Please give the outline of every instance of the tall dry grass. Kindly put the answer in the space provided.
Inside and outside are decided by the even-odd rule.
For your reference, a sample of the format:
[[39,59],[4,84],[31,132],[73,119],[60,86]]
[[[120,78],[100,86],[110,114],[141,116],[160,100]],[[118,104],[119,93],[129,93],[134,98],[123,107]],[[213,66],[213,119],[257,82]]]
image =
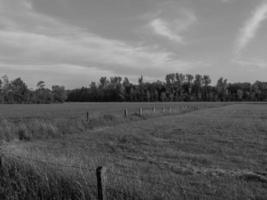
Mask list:
[[[141,199],[153,200],[160,199],[174,200],[179,199],[191,200],[196,199],[235,199],[266,199],[267,193],[264,173],[267,160],[264,156],[266,152],[266,127],[267,111],[264,107],[259,107],[240,105],[221,108],[203,110],[189,113],[184,107],[184,115],[177,115],[154,118],[149,116],[145,122],[133,114],[134,120],[119,118],[117,123],[112,116],[105,117],[105,126],[114,126],[106,129],[92,129],[86,121],[66,121],[47,121],[57,128],[57,136],[41,137],[37,141],[34,135],[28,142],[20,141],[11,141],[2,145],[4,157],[3,174],[4,178],[0,180],[0,196],[4,199],[30,199],[96,199],[96,183],[95,170],[97,166],[107,166],[107,195],[109,200],[118,199],[124,200]],[[58,137],[58,132],[73,127],[71,134],[61,133],[65,137]],[[96,123],[95,128],[104,127],[103,122]],[[37,125],[36,131],[42,125]],[[120,119],[126,120],[121,124]],[[43,125],[45,130],[50,129]],[[49,134],[45,131],[44,136]]]

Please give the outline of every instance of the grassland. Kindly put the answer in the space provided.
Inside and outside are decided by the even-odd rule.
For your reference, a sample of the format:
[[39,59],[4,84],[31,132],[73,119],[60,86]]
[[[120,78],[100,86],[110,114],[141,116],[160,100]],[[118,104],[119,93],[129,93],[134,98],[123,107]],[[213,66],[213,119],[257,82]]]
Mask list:
[[[31,130],[32,134],[26,142],[25,139],[19,140],[19,133],[10,138],[8,142],[2,142],[1,149],[3,160],[0,172],[2,176],[0,183],[0,199],[96,199],[96,185],[95,170],[97,166],[107,166],[107,199],[189,199],[258,199],[267,200],[267,104],[240,104],[228,105],[217,103],[184,103],[182,104],[167,104],[173,106],[172,113],[163,112],[151,113],[151,104],[143,104],[147,109],[143,118],[133,114],[130,119],[124,119],[121,115],[123,107],[128,107],[131,112],[135,112],[141,104],[76,104],[72,106],[64,105],[36,106],[34,110],[18,106],[7,108],[3,106],[1,112],[6,118],[4,123],[9,123],[3,130],[13,126],[13,131],[19,131],[15,127],[21,126],[23,120],[25,132]],[[43,137],[38,132],[38,128],[31,128],[29,124],[32,120],[38,120],[45,124],[49,122],[54,129],[53,134],[48,137]],[[57,120],[62,120],[65,127],[73,127],[74,132],[67,134],[62,134],[63,127],[58,126]],[[84,110],[91,110],[91,122],[84,121]],[[102,118],[103,115],[113,116],[113,118]],[[45,127],[42,134],[49,135]],[[162,108],[162,104],[158,104],[157,108]],[[8,137],[2,136],[2,141]],[[73,123],[79,121],[80,125]]]
[[[135,103],[65,103],[67,104],[33,105],[0,105],[0,140],[3,139],[7,141],[12,141],[15,139],[23,140],[40,139],[60,137],[67,134],[83,133],[96,128],[101,128],[109,126],[113,126],[118,124],[123,123],[168,115],[182,114],[188,112],[201,109],[221,106],[226,104],[216,103]],[[127,118],[124,118],[123,111],[126,107],[129,114]],[[138,116],[138,111],[141,106],[143,109],[143,116]],[[156,112],[151,111],[155,105],[156,109]],[[87,111],[89,114],[89,118],[87,121]],[[172,111],[168,112],[171,107]]]

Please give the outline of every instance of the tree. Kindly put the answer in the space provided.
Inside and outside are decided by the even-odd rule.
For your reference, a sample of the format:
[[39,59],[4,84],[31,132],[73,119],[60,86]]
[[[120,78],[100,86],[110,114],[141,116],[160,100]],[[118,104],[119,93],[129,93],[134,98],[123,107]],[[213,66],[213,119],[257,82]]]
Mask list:
[[3,81],[3,89],[7,88],[9,85],[9,79],[7,75],[5,75],[2,77]]
[[217,94],[220,101],[225,101],[227,97],[228,92],[228,88],[227,79],[223,79],[222,76],[217,82],[216,88],[217,90]]
[[239,101],[242,101],[243,99],[243,93],[244,95],[243,90],[239,89],[237,91],[237,96]]
[[185,76],[186,82],[184,84],[184,89],[186,93],[186,97],[185,100],[189,101],[194,99],[192,95],[192,91],[193,85],[194,76],[190,74],[186,74]]
[[98,92],[98,90],[96,82],[91,82],[90,87],[90,96],[88,100],[91,101],[97,101],[99,97]]
[[107,78],[108,77],[101,77],[99,81],[99,100],[101,101],[105,101],[106,99],[107,93],[106,95],[107,87],[109,84],[109,82]]
[[107,77],[101,77],[99,81],[100,81],[100,83],[99,87],[103,89],[104,88],[108,85],[109,81],[108,83]]
[[13,103],[13,99],[12,98],[13,96],[11,95],[11,91],[9,79],[7,75],[4,75],[2,78],[3,81],[2,86],[2,101],[5,103]]
[[122,84],[121,85],[122,78],[118,76],[114,76],[116,77],[110,77],[110,84],[108,86],[108,93],[109,95],[108,100],[111,101],[122,101],[123,99],[123,93],[122,95],[123,91]]
[[65,88],[64,86],[53,85],[52,88],[52,94],[54,102],[58,102],[63,103],[66,99],[67,98]]
[[211,80],[209,76],[208,75],[204,75],[203,77],[204,89],[204,100],[208,100],[208,87],[211,82]]
[[50,90],[46,88],[45,87],[45,82],[43,81],[39,81],[37,84],[37,88],[34,94],[34,102],[40,104],[45,104],[52,103],[53,101],[53,95],[51,91],[52,90]]
[[11,81],[10,86],[10,95],[12,95],[12,99],[14,103],[26,103],[28,102],[28,98],[29,92],[28,88],[25,82],[23,82],[21,78],[14,79],[16,80]]
[[267,82],[264,82],[256,81],[252,86],[253,89],[252,89],[255,94],[257,100],[259,101],[263,101],[267,100]]
[[122,82],[122,78],[118,76],[110,77],[108,80],[105,76],[100,78],[99,83],[93,82],[90,83],[89,87],[83,87],[79,89],[69,90],[66,93],[64,86],[53,85],[51,89],[46,88],[44,81],[39,81],[36,85],[37,89],[33,90],[28,89],[27,85],[20,77],[10,81],[7,75],[3,76],[0,80],[0,103],[45,103],[64,102],[67,96],[67,101],[79,101],[83,102],[92,101],[196,101],[194,100],[203,101],[267,101],[267,82],[263,82],[257,81],[252,84],[247,82],[237,83],[229,83],[228,85],[227,79],[220,78],[215,86],[211,85],[211,78],[207,75],[203,76],[199,74],[194,76],[189,74],[176,73],[166,74],[165,82],[160,81],[148,82],[144,82],[143,76],[140,77],[137,84],[132,84],[126,76]]
[[138,91],[137,95],[138,101],[144,101],[146,97],[145,91],[144,88],[144,82],[143,75],[141,75],[141,76],[138,80]]
[[254,100],[258,101],[262,99],[261,96],[261,92],[262,94],[260,86],[262,84],[258,81],[256,81],[252,86],[253,100]]
[[183,100],[183,86],[185,78],[185,77],[186,76],[181,73],[176,73],[175,76],[176,79],[175,84],[175,99],[177,100],[181,100],[179,101]]
[[202,100],[202,93],[203,77],[201,75],[197,74],[198,75],[195,75],[194,87],[196,99],[198,100]]
[[131,94],[131,90],[132,86],[128,78],[126,77],[125,77],[122,84],[123,90],[123,100],[130,101],[132,100]]
[[36,86],[37,86],[38,89],[44,89],[45,87],[45,82],[43,81],[39,81]]
[[173,73],[171,74],[166,75],[165,79],[166,81],[166,92],[167,98],[171,101],[173,101],[176,95],[174,94],[177,92],[175,87],[176,75]]

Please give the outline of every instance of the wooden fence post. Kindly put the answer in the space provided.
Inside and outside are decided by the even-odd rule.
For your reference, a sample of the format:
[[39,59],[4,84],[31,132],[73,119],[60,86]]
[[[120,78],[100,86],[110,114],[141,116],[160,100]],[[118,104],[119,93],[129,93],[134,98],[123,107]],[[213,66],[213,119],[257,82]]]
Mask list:
[[97,182],[98,198],[98,200],[107,200],[106,195],[106,168],[104,167],[98,167],[96,170]]
[[163,106],[162,111],[164,114],[165,110],[165,106]]
[[128,115],[128,111],[126,107],[124,110],[124,116],[126,119]]
[[86,115],[86,120],[89,121],[89,112],[87,112]]
[[143,114],[143,110],[141,106],[139,109],[139,116],[142,116]]
[[154,114],[156,112],[156,108],[154,104],[153,109]]

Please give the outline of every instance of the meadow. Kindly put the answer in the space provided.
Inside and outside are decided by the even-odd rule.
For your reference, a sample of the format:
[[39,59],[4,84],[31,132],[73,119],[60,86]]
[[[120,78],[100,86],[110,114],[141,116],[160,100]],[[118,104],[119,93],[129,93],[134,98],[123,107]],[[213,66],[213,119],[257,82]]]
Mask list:
[[[163,199],[184,199],[188,200],[199,199],[248,199],[263,200],[267,199],[267,105],[259,103],[196,103],[156,103],[156,113],[152,109],[155,104],[147,103],[89,103],[41,105],[1,105],[1,125],[0,133],[1,141],[0,190],[0,199],[28,200],[39,199],[87,199],[97,199],[95,169],[99,166],[107,167],[106,180],[106,194],[108,200],[119,199],[123,200],[142,199],[154,200]],[[123,108],[128,108],[129,115],[126,119],[123,115]],[[144,112],[142,116],[137,115],[139,107],[144,107]],[[87,111],[91,113],[88,122],[85,115]]]
[[[50,138],[58,137],[66,134],[83,133],[96,128],[101,128],[109,126],[113,126],[122,123],[168,115],[173,114],[179,114],[205,108],[217,107],[227,104],[217,103],[206,103],[201,103],[75,103],[53,104],[35,104],[0,105],[0,140],[3,139],[7,141],[11,141],[15,139],[24,140]],[[139,116],[139,109],[143,108],[143,115]],[[124,115],[124,110],[127,109],[128,115],[126,118]],[[154,106],[156,109],[155,113],[153,110]],[[88,113],[88,120],[87,117],[87,111]]]

